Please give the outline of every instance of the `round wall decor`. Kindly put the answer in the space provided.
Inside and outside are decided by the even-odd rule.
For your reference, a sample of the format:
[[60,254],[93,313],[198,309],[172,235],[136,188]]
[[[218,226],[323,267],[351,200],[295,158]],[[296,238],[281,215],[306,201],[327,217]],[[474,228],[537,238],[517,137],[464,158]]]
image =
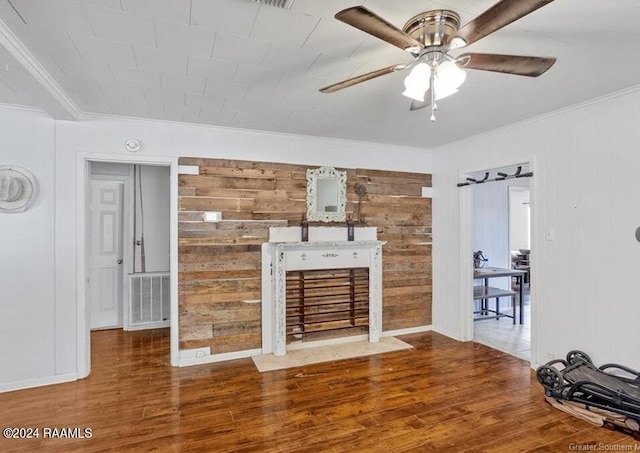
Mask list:
[[36,197],[37,189],[37,183],[35,178],[32,173],[25,169],[17,166],[5,165],[7,166],[0,166],[0,212],[14,213],[26,211]]

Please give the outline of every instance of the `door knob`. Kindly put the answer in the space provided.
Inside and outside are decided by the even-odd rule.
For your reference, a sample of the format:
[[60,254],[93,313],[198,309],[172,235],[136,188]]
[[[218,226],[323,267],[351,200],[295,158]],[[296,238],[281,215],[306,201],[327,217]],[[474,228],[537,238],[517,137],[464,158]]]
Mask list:
[[118,261],[117,259],[117,264],[122,264],[123,262],[122,258],[121,260],[120,258]]

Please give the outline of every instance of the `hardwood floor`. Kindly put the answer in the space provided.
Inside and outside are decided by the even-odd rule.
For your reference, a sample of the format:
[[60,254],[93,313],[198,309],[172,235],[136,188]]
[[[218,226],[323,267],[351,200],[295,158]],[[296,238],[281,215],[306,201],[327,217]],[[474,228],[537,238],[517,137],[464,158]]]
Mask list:
[[[92,375],[86,379],[65,384],[0,394],[0,427],[39,427],[41,436],[36,439],[0,439],[0,452],[94,452],[101,451],[151,452],[483,452],[557,452],[585,450],[633,451],[637,443],[629,436],[593,426],[558,411],[544,401],[543,392],[527,362],[476,343],[460,343],[432,332],[399,337],[413,345],[414,349],[287,370],[258,373],[250,359],[175,369],[169,366],[169,338],[167,330],[128,332],[113,330],[92,333]],[[43,438],[43,427],[91,428],[91,439]]]

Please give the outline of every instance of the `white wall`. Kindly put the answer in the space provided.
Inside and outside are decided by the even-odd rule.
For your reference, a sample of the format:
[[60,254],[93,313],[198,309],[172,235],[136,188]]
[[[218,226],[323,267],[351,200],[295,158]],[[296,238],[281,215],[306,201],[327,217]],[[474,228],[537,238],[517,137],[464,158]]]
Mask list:
[[[461,288],[467,273],[461,259],[460,213],[464,210],[462,191],[470,189],[456,187],[460,173],[529,161],[535,174],[531,181],[532,211],[532,278],[536,283],[533,289],[533,365],[544,363],[552,357],[561,357],[571,349],[583,349],[598,363],[617,362],[640,369],[640,330],[637,323],[640,318],[640,245],[634,238],[634,232],[640,223],[640,127],[640,91],[630,91],[623,94],[444,147],[434,152],[434,186],[438,196],[434,200],[434,328],[463,339],[465,327],[463,309],[469,302],[461,300]],[[553,233],[555,240],[545,240],[545,232]]]
[[[138,204],[138,226],[143,225],[145,254],[145,272],[151,272],[170,271],[169,256],[170,233],[169,229],[170,221],[170,171],[169,167],[143,165],[141,169],[142,195],[142,212]],[[137,270],[143,269],[140,265]]]
[[[43,194],[32,210],[5,223],[6,215],[1,218],[3,268],[9,265],[16,267],[10,273],[2,272],[3,285],[0,341],[4,349],[3,360],[11,365],[0,370],[0,390],[8,390],[77,377],[79,366],[77,358],[78,339],[82,337],[77,328],[78,313],[77,240],[85,231],[78,231],[78,216],[84,208],[79,201],[80,179],[83,175],[82,160],[114,160],[132,158],[124,148],[125,139],[136,138],[142,142],[142,148],[135,156],[152,161],[181,156],[235,159],[406,171],[432,172],[431,152],[423,149],[218,128],[112,118],[89,117],[80,122],[52,121],[38,113],[6,109],[0,111],[0,124],[3,129],[0,139],[3,161],[30,167],[43,185]],[[39,285],[25,285],[34,277],[39,279]],[[5,255],[15,260],[15,264],[6,264]],[[176,200],[171,201],[171,210],[177,210]]]
[[179,156],[204,157],[304,164],[311,165],[329,165],[337,167],[353,167],[405,171],[430,172],[432,163],[431,152],[425,149],[333,139],[327,139],[226,128],[208,127],[200,125],[188,125],[157,121],[131,120],[116,118],[88,116],[85,121],[77,122],[58,121],[57,147],[63,160],[74,158],[78,152],[114,157],[134,155],[124,150],[124,140],[137,137],[142,143],[142,148],[135,156],[175,157]]
[[14,165],[23,167],[33,173],[39,188],[36,200],[25,213],[0,213],[0,354],[3,364],[0,368],[0,392],[8,382],[27,382],[31,385],[43,384],[59,378],[57,344],[64,334],[59,328],[60,314],[57,309],[61,301],[56,298],[55,288],[54,211],[55,207],[54,138],[54,122],[45,115],[26,110],[0,108],[0,165]]

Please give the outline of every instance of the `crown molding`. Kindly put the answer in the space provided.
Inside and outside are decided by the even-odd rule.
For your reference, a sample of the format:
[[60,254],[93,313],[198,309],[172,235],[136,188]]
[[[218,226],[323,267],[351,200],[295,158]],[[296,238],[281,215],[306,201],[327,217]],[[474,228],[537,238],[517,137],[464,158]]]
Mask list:
[[81,115],[81,111],[75,103],[28,49],[24,45],[4,22],[0,18],[0,43],[31,75],[34,79],[45,91],[50,97],[52,102],[47,102],[48,105],[43,108],[56,119],[78,121]]

